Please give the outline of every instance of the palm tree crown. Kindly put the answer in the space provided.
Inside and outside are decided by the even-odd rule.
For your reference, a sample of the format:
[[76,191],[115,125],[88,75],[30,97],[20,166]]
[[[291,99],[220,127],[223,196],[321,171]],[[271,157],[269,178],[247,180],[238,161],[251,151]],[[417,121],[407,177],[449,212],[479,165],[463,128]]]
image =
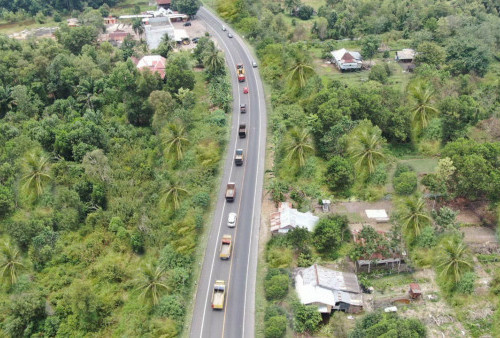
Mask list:
[[169,154],[175,152],[177,161],[181,160],[183,157],[183,146],[189,142],[185,135],[185,129],[181,124],[170,123],[167,128],[168,128],[169,134],[168,138],[165,141],[166,149]]
[[221,52],[214,48],[209,50],[208,50],[203,59],[203,63],[208,72],[212,74],[220,74],[224,69],[224,64],[225,60]]
[[0,266],[2,277],[8,280],[11,285],[16,283],[19,270],[25,267],[21,262],[19,252],[19,250],[10,244],[5,242],[1,249]]
[[148,264],[142,272],[138,285],[138,289],[141,290],[141,296],[147,300],[152,301],[153,305],[158,305],[160,297],[163,292],[168,290],[168,286],[164,282],[166,277],[165,270],[159,267],[155,267],[149,264]]
[[311,140],[309,130],[305,129],[300,129],[296,127],[290,131],[289,136],[289,143],[286,148],[287,154],[287,159],[297,163],[300,168],[305,165],[306,156],[314,150]]
[[431,89],[428,85],[422,84],[420,83],[410,88],[410,92],[413,103],[412,114],[411,118],[413,127],[417,133],[426,128],[428,125],[431,118],[439,113],[437,109],[431,105],[433,96],[433,93]]
[[430,216],[426,213],[425,208],[425,200],[421,197],[417,198],[409,198],[404,200],[403,206],[403,210],[401,218],[404,231],[410,238],[414,238],[420,235],[423,228],[429,224],[430,224],[431,220]]
[[367,172],[370,174],[374,173],[376,166],[378,162],[384,160],[385,156],[382,151],[382,147],[386,140],[381,136],[381,132],[379,128],[375,126],[372,126],[370,122],[369,124],[360,125],[352,132],[352,139],[348,147],[348,151],[354,161],[359,172]]
[[24,181],[23,190],[24,188],[28,195],[33,195],[37,197],[43,193],[45,184],[52,178],[49,174],[50,168],[50,163],[48,158],[41,154],[34,152],[30,152],[26,157],[23,162],[25,174],[22,178],[22,181]]
[[181,201],[183,197],[189,194],[187,190],[180,186],[178,182],[172,181],[169,186],[166,187],[162,192],[162,196],[160,200],[161,204],[168,207],[169,206],[173,207],[174,211],[180,208]]
[[468,250],[465,244],[455,236],[443,242],[440,247],[440,252],[438,256],[438,268],[441,269],[441,275],[456,283],[460,281],[464,273],[471,270],[473,267]]

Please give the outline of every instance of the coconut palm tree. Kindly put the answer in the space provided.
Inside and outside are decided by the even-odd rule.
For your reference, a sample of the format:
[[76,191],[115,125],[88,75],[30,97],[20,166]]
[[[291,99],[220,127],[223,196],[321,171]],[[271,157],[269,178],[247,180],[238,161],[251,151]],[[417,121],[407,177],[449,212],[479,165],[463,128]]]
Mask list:
[[401,210],[401,219],[404,231],[408,237],[412,239],[420,235],[423,228],[431,223],[431,217],[427,213],[425,209],[425,200],[421,197],[418,198],[412,197],[404,200]]
[[185,129],[182,125],[174,123],[170,123],[167,127],[169,132],[167,138],[164,142],[166,149],[167,153],[171,154],[175,153],[176,158],[178,161],[183,159],[183,149],[184,145],[188,144],[189,142],[185,134]]
[[313,67],[308,64],[305,60],[301,59],[296,59],[288,70],[289,74],[288,77],[289,83],[292,87],[297,88],[303,88],[306,84],[309,79],[314,75],[314,71]]
[[163,292],[168,290],[168,287],[165,283],[166,275],[165,270],[157,266],[156,267],[150,264],[148,264],[143,270],[137,286],[138,290],[141,290],[141,295],[145,300],[150,301],[156,306],[159,302],[160,297]]
[[180,209],[181,200],[190,193],[184,188],[176,181],[172,181],[162,192],[160,202],[163,206],[167,207],[171,207],[175,210]]
[[427,84],[419,83],[409,89],[409,91],[413,105],[411,111],[412,115],[411,116],[412,125],[415,133],[417,134],[427,127],[429,123],[433,116],[437,115],[439,112],[436,108],[432,106],[433,93],[430,87]]
[[473,267],[469,252],[463,241],[456,236],[454,236],[446,240],[439,246],[439,252],[437,257],[438,261],[438,268],[441,270],[440,275],[448,280],[456,284],[460,281],[464,273],[470,271]]
[[311,140],[310,134],[309,130],[305,129],[300,129],[296,127],[291,129],[289,133],[289,141],[286,147],[287,159],[294,163],[298,164],[299,167],[303,167],[305,164],[306,156],[314,150]]
[[0,259],[0,266],[2,277],[8,281],[11,285],[16,283],[19,270],[25,267],[24,266],[21,261],[19,250],[9,243],[5,242],[0,251],[1,254]]
[[218,74],[223,73],[225,60],[222,54],[219,50],[215,49],[212,49],[208,50],[203,59],[203,64],[207,71],[211,74]]
[[385,139],[381,136],[381,132],[379,128],[370,124],[369,122],[363,122],[356,128],[355,128],[351,134],[351,139],[348,148],[348,152],[355,163],[358,172],[363,173],[373,174],[377,164],[385,159],[385,156],[382,151],[382,148],[385,143]]
[[49,173],[50,169],[50,165],[49,158],[45,157],[44,155],[37,152],[31,152],[25,157],[23,165],[25,174],[22,178],[22,181],[24,181],[23,188],[28,195],[37,197],[41,195],[47,182],[50,181],[51,177]]
[[132,27],[135,33],[139,35],[139,36],[142,41],[142,35],[144,32],[144,27],[140,18],[136,18],[138,19],[134,19],[132,23]]

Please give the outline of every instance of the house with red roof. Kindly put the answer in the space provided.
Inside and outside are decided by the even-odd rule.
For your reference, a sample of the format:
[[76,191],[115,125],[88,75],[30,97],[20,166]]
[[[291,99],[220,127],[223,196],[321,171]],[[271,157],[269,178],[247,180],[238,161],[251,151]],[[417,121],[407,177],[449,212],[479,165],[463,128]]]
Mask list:
[[133,58],[134,63],[135,63],[137,68],[141,70],[144,69],[149,69],[152,73],[156,73],[160,74],[161,78],[164,79],[165,75],[166,62],[166,58],[165,58],[160,55],[148,55],[141,58],[142,59]]
[[157,3],[158,7],[166,9],[169,9],[171,5],[171,0],[157,0]]
[[337,68],[342,71],[357,70],[361,69],[362,65],[362,58],[360,53],[353,51],[349,51],[344,48],[331,52],[332,58],[331,62],[336,65]]

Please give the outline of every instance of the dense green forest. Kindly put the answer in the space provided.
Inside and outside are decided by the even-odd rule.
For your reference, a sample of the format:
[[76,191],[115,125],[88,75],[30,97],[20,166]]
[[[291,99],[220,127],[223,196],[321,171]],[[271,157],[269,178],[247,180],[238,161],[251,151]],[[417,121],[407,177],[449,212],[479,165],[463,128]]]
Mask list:
[[92,0],[88,1],[76,0],[0,0],[0,9],[12,12],[17,12],[21,10],[33,15],[37,14],[38,12],[42,12],[46,15],[50,15],[54,11],[70,13],[74,9],[79,11],[89,7],[96,9],[103,5],[112,6],[116,5],[120,0]]
[[[261,289],[267,305],[260,315],[260,336],[279,337],[295,332],[344,337],[353,329],[351,336],[407,335],[422,337],[427,334],[418,320],[398,326],[401,321],[381,314],[368,315],[354,326],[341,314],[337,314],[325,325],[317,311],[301,304],[290,287],[292,268],[309,266],[313,263],[334,263],[344,267],[343,262],[381,251],[392,252],[408,249],[414,269],[430,269],[436,277],[435,293],[442,297],[470,336],[500,332],[498,301],[498,253],[483,255],[472,251],[462,233],[457,217],[460,211],[451,207],[459,201],[481,204],[488,210],[482,224],[494,229],[498,223],[500,192],[500,22],[498,1],[460,1],[420,0],[414,1],[368,0],[327,1],[303,0],[268,1],[218,0],[215,5],[217,12],[236,27],[254,46],[261,63],[260,70],[270,89],[270,147],[273,161],[272,174],[267,180],[267,195],[276,203],[289,199],[300,210],[313,210],[324,197],[335,201],[386,201],[395,207],[391,216],[392,230],[383,237],[370,226],[364,226],[359,235],[361,242],[352,242],[346,216],[334,215],[323,217],[312,234],[300,228],[268,241],[262,262],[265,267]],[[360,51],[366,65],[359,73],[342,73],[329,63],[332,51],[341,48]],[[490,289],[472,299],[480,269],[475,269],[474,260],[479,258],[491,279]],[[394,62],[396,51],[411,47],[417,52],[412,68]],[[464,310],[474,303],[487,308],[489,312],[479,319]],[[382,285],[378,275],[358,275],[363,286]],[[411,274],[406,277],[394,277],[397,282],[414,280]]]
[[[172,53],[172,43],[166,38],[160,46],[161,55],[167,56],[166,80],[148,71],[139,71],[128,56],[142,56],[145,47],[128,40],[120,50],[107,43],[97,44],[95,31],[103,22],[98,12],[86,11],[82,16],[97,15],[98,19],[72,29],[60,28],[56,40],[48,39],[19,41],[0,36],[0,262],[2,282],[0,289],[0,335],[13,337],[44,336],[128,336],[173,337],[180,333],[192,291],[193,265],[198,237],[207,221],[220,160],[228,135],[228,113],[231,100],[229,83],[226,77],[223,56],[207,38],[202,38],[193,53]],[[205,70],[192,68],[206,65]]]

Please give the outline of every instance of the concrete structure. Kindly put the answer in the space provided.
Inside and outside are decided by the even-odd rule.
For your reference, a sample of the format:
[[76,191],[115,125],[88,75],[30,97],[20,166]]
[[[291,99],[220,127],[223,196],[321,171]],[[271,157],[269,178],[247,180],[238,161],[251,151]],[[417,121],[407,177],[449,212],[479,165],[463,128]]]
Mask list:
[[168,17],[156,17],[152,18],[148,18],[144,19],[145,26],[146,41],[150,50],[157,49],[164,35],[167,34],[173,39],[174,37],[174,29]]
[[133,58],[134,63],[135,63],[137,68],[141,70],[145,69],[149,69],[153,73],[159,73],[162,79],[165,77],[166,59],[159,55],[148,55],[143,57],[139,61],[137,58]]
[[157,4],[159,8],[169,9],[171,5],[171,0],[157,0]]
[[110,25],[117,24],[118,20],[117,18],[110,15],[108,17],[104,18],[104,24],[106,25]]
[[77,18],[69,18],[68,20],[67,18],[67,23],[69,27],[75,27],[79,26],[79,22]]
[[366,209],[365,212],[366,216],[370,219],[372,219],[376,221],[377,223],[381,223],[388,222],[390,219],[387,214],[385,210],[386,209],[375,209],[377,210]]
[[404,49],[400,51],[395,52],[397,53],[396,54],[395,60],[399,62],[412,62],[414,59],[416,54],[415,50],[411,49]]
[[361,69],[362,65],[362,58],[360,53],[353,51],[349,51],[344,48],[331,52],[332,58],[332,63],[334,63],[339,70],[344,71],[353,70],[357,70]]
[[310,212],[303,213],[298,211],[297,209],[293,209],[290,202],[280,202],[279,206],[278,211],[271,214],[271,218],[270,222],[271,226],[271,232],[276,233],[286,233],[291,230],[298,227],[305,228],[309,231],[313,231],[315,227],[319,220],[319,217],[315,216]]
[[312,267],[296,269],[295,280],[295,287],[299,298],[302,304],[309,305],[316,305],[320,313],[330,313],[333,311],[343,311],[349,313],[358,313],[362,311],[363,307],[361,291],[356,274],[333,270],[314,264]]
[[124,41],[126,37],[130,35],[129,33],[118,29],[108,34],[108,41],[115,45],[119,45],[120,44]]

